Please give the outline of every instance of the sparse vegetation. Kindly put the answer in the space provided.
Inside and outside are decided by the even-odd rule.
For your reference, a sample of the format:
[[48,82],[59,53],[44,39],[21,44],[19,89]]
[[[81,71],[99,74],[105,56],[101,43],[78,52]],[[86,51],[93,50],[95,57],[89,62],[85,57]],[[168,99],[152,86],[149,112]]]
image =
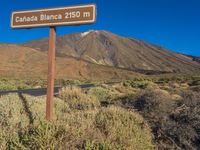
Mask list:
[[31,96],[20,94],[13,94],[2,96],[0,99],[0,141],[1,149],[83,149],[88,150],[93,149],[100,150],[123,149],[149,150],[155,147],[152,140],[151,131],[144,119],[136,112],[134,111],[127,110],[123,108],[115,106],[109,106],[105,108],[100,107],[100,103],[98,99],[76,87],[64,87],[60,92],[60,98],[55,98],[55,114],[54,121],[49,123],[45,121],[44,117],[45,115],[45,97],[36,98]]
[[15,78],[17,79],[2,78],[1,80],[0,78],[0,90],[10,90],[25,89],[35,88],[38,87],[36,88],[40,87],[38,88],[46,87],[46,85],[47,81],[43,79],[19,79]]
[[100,101],[105,101],[105,100],[109,99],[110,95],[108,94],[110,94],[108,89],[100,87],[94,87],[96,88],[91,88],[88,92],[88,94],[94,96],[95,97]]
[[152,149],[154,148],[150,142],[151,140],[151,136],[149,136],[149,132],[150,130],[147,125],[141,117],[141,116],[136,113],[132,111],[128,111],[124,109],[117,107],[112,106],[106,108],[99,111],[95,117],[95,124],[96,126],[106,138],[107,140],[110,144],[113,149],[124,149],[137,150],[142,149],[140,150]]
[[[17,79],[4,78],[0,78],[0,90],[4,90],[2,91],[9,90],[25,89],[38,88],[43,88],[47,87],[47,81],[46,79],[42,79],[30,78],[21,79],[15,78]],[[90,81],[71,80],[67,79],[56,79],[55,81],[55,85],[58,86],[62,86],[60,87],[71,85],[79,85],[87,83],[90,83]]]
[[126,81],[123,83],[125,87],[126,86],[130,86],[134,88],[144,88],[148,85],[148,81],[137,81],[131,80],[133,81],[129,80],[127,81]]
[[72,86],[68,87],[65,87],[60,90],[60,94],[59,94],[61,99],[62,99],[68,104],[71,109],[76,110],[91,110],[96,109],[100,107],[100,102],[96,99],[94,98],[96,97],[91,97],[87,95],[83,92],[82,91],[80,88]]
[[[129,81],[129,80],[119,83],[113,84],[104,84],[96,83],[94,87],[83,90],[75,86],[82,82],[77,82],[62,81],[63,85],[68,85],[61,89],[58,98],[55,98],[55,114],[54,121],[49,123],[45,121],[45,97],[34,97],[22,94],[23,93],[0,96],[0,149],[71,149],[100,150],[123,149],[137,150],[150,149],[197,149],[200,147],[199,143],[200,139],[199,134],[200,111],[199,94],[200,90],[199,85],[199,76],[187,77],[182,77],[170,77],[166,78],[157,77],[139,78]],[[31,86],[36,84],[45,83],[40,81],[27,82]],[[1,82],[7,82],[7,80],[1,80]]]
[[[199,101],[200,97],[199,90],[196,85],[188,84],[192,81],[196,82],[197,78],[190,78],[187,80],[170,80],[167,82],[157,83],[157,85],[152,85],[140,90],[137,95],[131,95],[121,98],[113,100],[114,104],[122,106],[126,108],[137,110],[148,122],[151,127],[154,137],[155,142],[157,143],[158,149],[181,149],[185,150],[192,149],[199,149],[200,145],[199,144],[200,138],[199,134],[200,118],[200,105]],[[181,87],[184,83],[185,87]]]

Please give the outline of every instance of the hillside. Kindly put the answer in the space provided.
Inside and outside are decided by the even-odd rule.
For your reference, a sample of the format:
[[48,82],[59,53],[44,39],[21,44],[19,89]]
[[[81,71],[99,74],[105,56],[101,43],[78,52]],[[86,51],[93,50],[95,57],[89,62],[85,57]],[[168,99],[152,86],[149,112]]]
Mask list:
[[[66,35],[61,36],[57,38],[57,56],[61,57],[70,56],[86,60],[95,64],[98,64],[106,66],[113,66],[119,68],[123,68],[144,73],[148,72],[161,73],[191,73],[199,72],[200,68],[200,64],[192,60],[191,58],[181,54],[176,53],[158,46],[147,43],[143,41],[131,38],[125,37],[120,36],[106,31],[94,31],[92,30],[87,32],[81,33],[77,33]],[[48,38],[44,38],[42,39],[34,40],[23,44],[23,46],[34,48],[41,51],[47,51],[48,47]]]
[[188,56],[190,57],[194,60],[192,61],[195,61],[199,63],[200,63],[200,57],[194,56]]
[[[0,76],[9,77],[39,77],[46,78],[47,74],[47,54],[34,49],[17,45],[7,44],[0,44]],[[138,75],[138,73],[135,73],[131,71],[123,70],[111,67],[101,66],[94,64],[81,60],[75,59],[70,57],[62,58],[58,58],[57,56],[56,61],[56,72],[57,78],[61,78],[82,79],[94,79],[92,80],[101,79],[109,79],[124,78],[124,79],[128,78],[132,78]]]
[[200,64],[200,57],[194,57],[193,60],[199,62]]

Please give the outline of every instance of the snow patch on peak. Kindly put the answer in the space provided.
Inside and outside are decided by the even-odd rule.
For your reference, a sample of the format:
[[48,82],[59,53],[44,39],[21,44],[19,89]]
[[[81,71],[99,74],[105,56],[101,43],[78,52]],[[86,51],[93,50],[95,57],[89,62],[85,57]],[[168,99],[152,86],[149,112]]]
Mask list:
[[89,30],[89,31],[81,33],[82,38],[83,37],[87,35],[92,32],[94,32],[98,34],[100,32],[96,30]]
[[82,38],[83,37],[89,34],[91,32],[89,31],[87,32],[85,32],[81,33]]
[[99,34],[99,31],[96,30],[95,33]]

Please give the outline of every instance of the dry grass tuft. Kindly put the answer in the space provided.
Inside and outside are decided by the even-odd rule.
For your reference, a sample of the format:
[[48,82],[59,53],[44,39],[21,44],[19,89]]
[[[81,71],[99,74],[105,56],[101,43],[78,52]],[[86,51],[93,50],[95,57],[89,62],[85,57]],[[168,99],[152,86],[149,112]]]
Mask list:
[[87,96],[80,88],[71,86],[72,87],[65,87],[60,90],[60,94],[59,94],[61,99],[62,99],[68,104],[71,109],[78,110],[91,110],[96,109],[100,107],[100,104],[98,100],[93,97]]

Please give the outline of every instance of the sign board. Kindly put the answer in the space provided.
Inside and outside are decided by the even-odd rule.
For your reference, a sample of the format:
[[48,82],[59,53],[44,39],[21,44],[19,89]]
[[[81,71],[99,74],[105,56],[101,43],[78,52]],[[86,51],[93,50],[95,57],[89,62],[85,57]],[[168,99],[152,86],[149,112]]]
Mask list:
[[16,11],[12,13],[11,23],[11,27],[14,28],[27,28],[42,27],[51,26],[51,27],[55,26],[74,25],[87,24],[94,23],[96,20],[96,5],[94,4],[88,4],[86,5],[75,6],[65,7],[54,8],[44,9],[31,10],[23,11]]
[[54,101],[53,103],[54,89],[55,67],[55,60],[56,38],[56,26],[73,25],[77,25],[94,23],[96,20],[96,5],[94,4],[90,4],[86,5],[74,6],[67,7],[63,7],[46,9],[42,9],[23,11],[16,11],[12,13],[11,20],[11,27],[15,29],[16,28],[24,28],[45,27],[50,27],[49,34],[49,40],[48,61],[48,80],[47,91],[46,112],[46,119],[50,121],[51,120],[53,119],[53,109]]

